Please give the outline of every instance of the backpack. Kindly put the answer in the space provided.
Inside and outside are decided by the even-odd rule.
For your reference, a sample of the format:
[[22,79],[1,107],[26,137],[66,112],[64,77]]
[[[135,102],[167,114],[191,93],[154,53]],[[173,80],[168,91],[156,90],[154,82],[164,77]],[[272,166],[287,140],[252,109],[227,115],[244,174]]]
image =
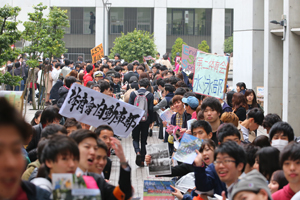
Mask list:
[[145,111],[143,117],[141,118],[141,122],[143,122],[147,121],[148,115],[148,101],[146,97],[146,96],[151,92],[147,91],[144,93],[138,93],[138,91],[134,91],[135,95],[136,93],[136,98],[134,100],[134,105],[141,109]]

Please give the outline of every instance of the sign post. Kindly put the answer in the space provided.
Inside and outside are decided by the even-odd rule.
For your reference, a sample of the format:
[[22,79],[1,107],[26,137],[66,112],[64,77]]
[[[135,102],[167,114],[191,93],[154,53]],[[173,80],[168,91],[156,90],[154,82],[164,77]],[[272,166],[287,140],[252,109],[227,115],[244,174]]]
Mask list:
[[92,49],[91,50],[92,62],[95,63],[101,59],[103,56],[104,58],[104,54],[102,42],[101,44],[97,46]]

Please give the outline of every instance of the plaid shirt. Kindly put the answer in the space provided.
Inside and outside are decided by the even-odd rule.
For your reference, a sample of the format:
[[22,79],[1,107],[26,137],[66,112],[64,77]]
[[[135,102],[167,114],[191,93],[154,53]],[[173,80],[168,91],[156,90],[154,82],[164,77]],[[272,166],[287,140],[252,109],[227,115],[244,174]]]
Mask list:
[[183,123],[183,115],[181,115],[178,113],[176,113],[176,126],[182,127]]

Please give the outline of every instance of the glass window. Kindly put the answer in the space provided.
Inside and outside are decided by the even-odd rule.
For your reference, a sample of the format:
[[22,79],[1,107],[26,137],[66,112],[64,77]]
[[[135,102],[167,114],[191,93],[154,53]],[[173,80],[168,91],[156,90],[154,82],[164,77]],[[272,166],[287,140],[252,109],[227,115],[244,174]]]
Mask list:
[[194,31],[194,10],[184,10],[184,35],[193,35]]
[[142,30],[146,31],[151,32],[151,8],[138,8],[137,11],[137,28],[138,30]]
[[65,27],[64,30],[65,28],[65,34],[70,34],[70,28],[71,13],[71,9],[69,8],[60,8],[63,10],[67,10],[66,16],[67,15],[68,16],[69,26],[69,27]]
[[201,31],[204,29],[205,25],[205,9],[195,9],[195,27],[194,34],[196,35],[200,35]]
[[110,11],[110,32],[111,34],[115,34],[119,33],[124,32],[123,27],[124,29],[124,8],[111,8]]
[[225,38],[232,36],[233,32],[233,9],[225,9]]
[[95,17],[95,8],[84,8],[83,13],[83,34],[94,34],[95,32],[95,23],[96,25],[95,20],[96,20]]
[[167,35],[171,35],[172,23],[172,9],[167,9]]

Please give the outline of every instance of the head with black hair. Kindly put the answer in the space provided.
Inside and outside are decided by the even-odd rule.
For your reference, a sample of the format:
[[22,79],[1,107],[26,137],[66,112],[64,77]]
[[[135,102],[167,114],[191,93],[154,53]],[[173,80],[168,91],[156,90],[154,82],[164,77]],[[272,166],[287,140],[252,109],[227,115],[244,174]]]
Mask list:
[[80,153],[79,168],[84,172],[88,171],[92,167],[94,159],[95,159],[95,151],[98,149],[97,144],[97,135],[93,132],[89,130],[83,129],[79,129],[81,130],[77,130],[70,134],[69,138],[73,138],[78,145],[79,151]]
[[[196,94],[193,92],[187,92],[182,96],[185,98],[189,98],[187,97],[192,96],[196,97]],[[197,97],[197,99],[198,99],[198,98]]]
[[268,134],[269,134],[271,128],[276,122],[280,122],[282,121],[279,115],[274,113],[271,113],[267,114],[264,118],[263,123],[262,121],[262,126],[266,129]]
[[227,104],[231,107],[233,107],[232,103],[232,99],[233,95],[235,92],[236,91],[229,91],[227,94]]
[[147,89],[147,88],[150,84],[150,83],[149,79],[145,78],[144,78],[140,80],[139,81],[138,83],[140,88],[143,87]]
[[55,66],[56,69],[60,69],[61,65],[60,63],[56,63]]
[[246,163],[246,155],[244,149],[235,142],[231,141],[229,141],[221,144],[215,151],[214,159],[215,169],[221,181],[225,183],[227,187],[228,187],[235,182],[236,182],[243,171]]
[[186,92],[187,91],[183,88],[181,87],[176,89],[174,94],[176,95],[180,95],[183,96]]
[[86,72],[89,73],[93,73],[93,66],[92,65],[88,65],[86,68]]
[[97,127],[95,131],[95,132],[99,139],[100,138],[107,146],[109,150],[111,147],[111,137],[115,136],[114,135],[114,132],[112,128],[110,126],[106,125],[102,125],[98,127]]
[[74,174],[78,166],[79,156],[80,158],[79,150],[77,145],[75,141],[71,138],[65,135],[53,135],[49,140],[43,149],[41,157],[41,163],[45,163],[45,168],[49,178],[51,179],[53,173],[70,173]]
[[64,83],[65,81],[65,86],[69,88],[73,85],[72,84],[76,82],[76,78],[73,76],[69,76],[65,78]]
[[280,151],[276,148],[272,147],[264,147],[257,151],[255,161],[253,168],[257,170],[258,170],[269,182],[273,173],[273,172],[280,169],[279,160]]
[[32,120],[31,121],[31,125],[33,126],[39,124],[40,122],[41,115],[42,111],[40,109],[38,112],[37,110]]
[[158,81],[156,82],[158,86],[158,87],[161,91],[164,87],[165,85],[165,83],[164,79],[160,78],[156,80]]
[[100,92],[100,85],[98,84],[93,84],[90,88],[98,92]]
[[174,86],[176,85],[177,81],[176,77],[174,76],[170,76],[169,79],[170,79],[170,83]]
[[105,75],[107,73],[109,69],[109,65],[107,64],[103,64],[100,68],[100,69]]
[[69,135],[74,131],[80,129],[82,129],[82,127],[80,123],[74,118],[67,118],[64,124],[65,129],[66,128],[68,136]]
[[163,66],[160,66],[160,72],[162,73],[164,71],[168,70],[168,69],[165,65],[161,65]]
[[107,163],[108,153],[108,148],[104,142],[100,139],[98,137],[97,142],[97,146],[98,148],[95,153],[95,159],[94,163],[91,168],[90,171],[101,175]]
[[256,152],[261,148],[252,144],[246,144],[244,147],[244,148],[246,155],[246,164],[244,172],[246,173],[250,172],[253,168],[254,163],[255,165]]
[[90,88],[96,83],[92,81],[88,81],[86,85],[87,88]]
[[133,65],[132,64],[128,64],[127,68],[129,72],[130,71],[133,71]]
[[261,148],[271,146],[270,141],[269,143],[269,138],[265,135],[261,135],[257,136],[253,141],[252,144]]
[[208,97],[204,99],[201,105],[201,110],[204,116],[205,121],[207,121],[211,124],[217,123],[217,122],[221,120],[219,119],[222,112],[222,107],[218,99],[217,99],[213,97]]
[[101,83],[100,86],[100,92],[104,94],[109,95],[110,85],[110,83],[106,81],[105,81]]
[[241,136],[239,131],[233,124],[229,123],[223,123],[225,124],[221,124],[218,129],[217,134],[218,139],[219,143],[227,142],[228,141],[233,141],[237,143],[238,144],[240,144],[241,140]]
[[272,194],[277,191],[280,190],[289,183],[286,178],[284,174],[284,171],[282,170],[278,170],[274,172],[272,176],[268,186],[271,192],[271,194]]
[[59,124],[59,120],[60,121],[62,117],[59,113],[59,108],[57,106],[53,106],[52,105],[48,106],[44,109],[42,113],[40,122],[43,126],[44,127],[48,125],[53,123],[54,124]]
[[176,81],[175,86],[177,88],[183,87],[184,88],[188,86],[183,82],[185,81]]
[[45,137],[48,138],[48,137],[53,135],[56,134],[63,134],[67,135],[68,133],[65,127],[59,124],[51,124],[47,126],[43,129],[42,128],[41,137]]
[[192,135],[200,139],[211,139],[212,137],[212,129],[209,123],[203,120],[199,120],[194,122],[191,124],[191,129]]
[[207,166],[213,163],[214,161],[214,154],[216,147],[216,145],[213,140],[209,139],[204,139],[202,142],[201,146],[199,150],[199,151],[202,155],[203,160],[204,162]]
[[167,93],[173,93],[175,91],[175,87],[173,85],[169,84],[165,84],[165,87],[164,88]]
[[247,85],[243,82],[238,82],[236,85],[236,89],[238,93],[242,91],[247,89],[246,86]]
[[289,123],[285,122],[278,122],[274,124],[270,130],[269,135],[269,140],[272,146],[278,148],[281,152],[285,146],[290,142],[294,140],[294,133],[293,129]]

